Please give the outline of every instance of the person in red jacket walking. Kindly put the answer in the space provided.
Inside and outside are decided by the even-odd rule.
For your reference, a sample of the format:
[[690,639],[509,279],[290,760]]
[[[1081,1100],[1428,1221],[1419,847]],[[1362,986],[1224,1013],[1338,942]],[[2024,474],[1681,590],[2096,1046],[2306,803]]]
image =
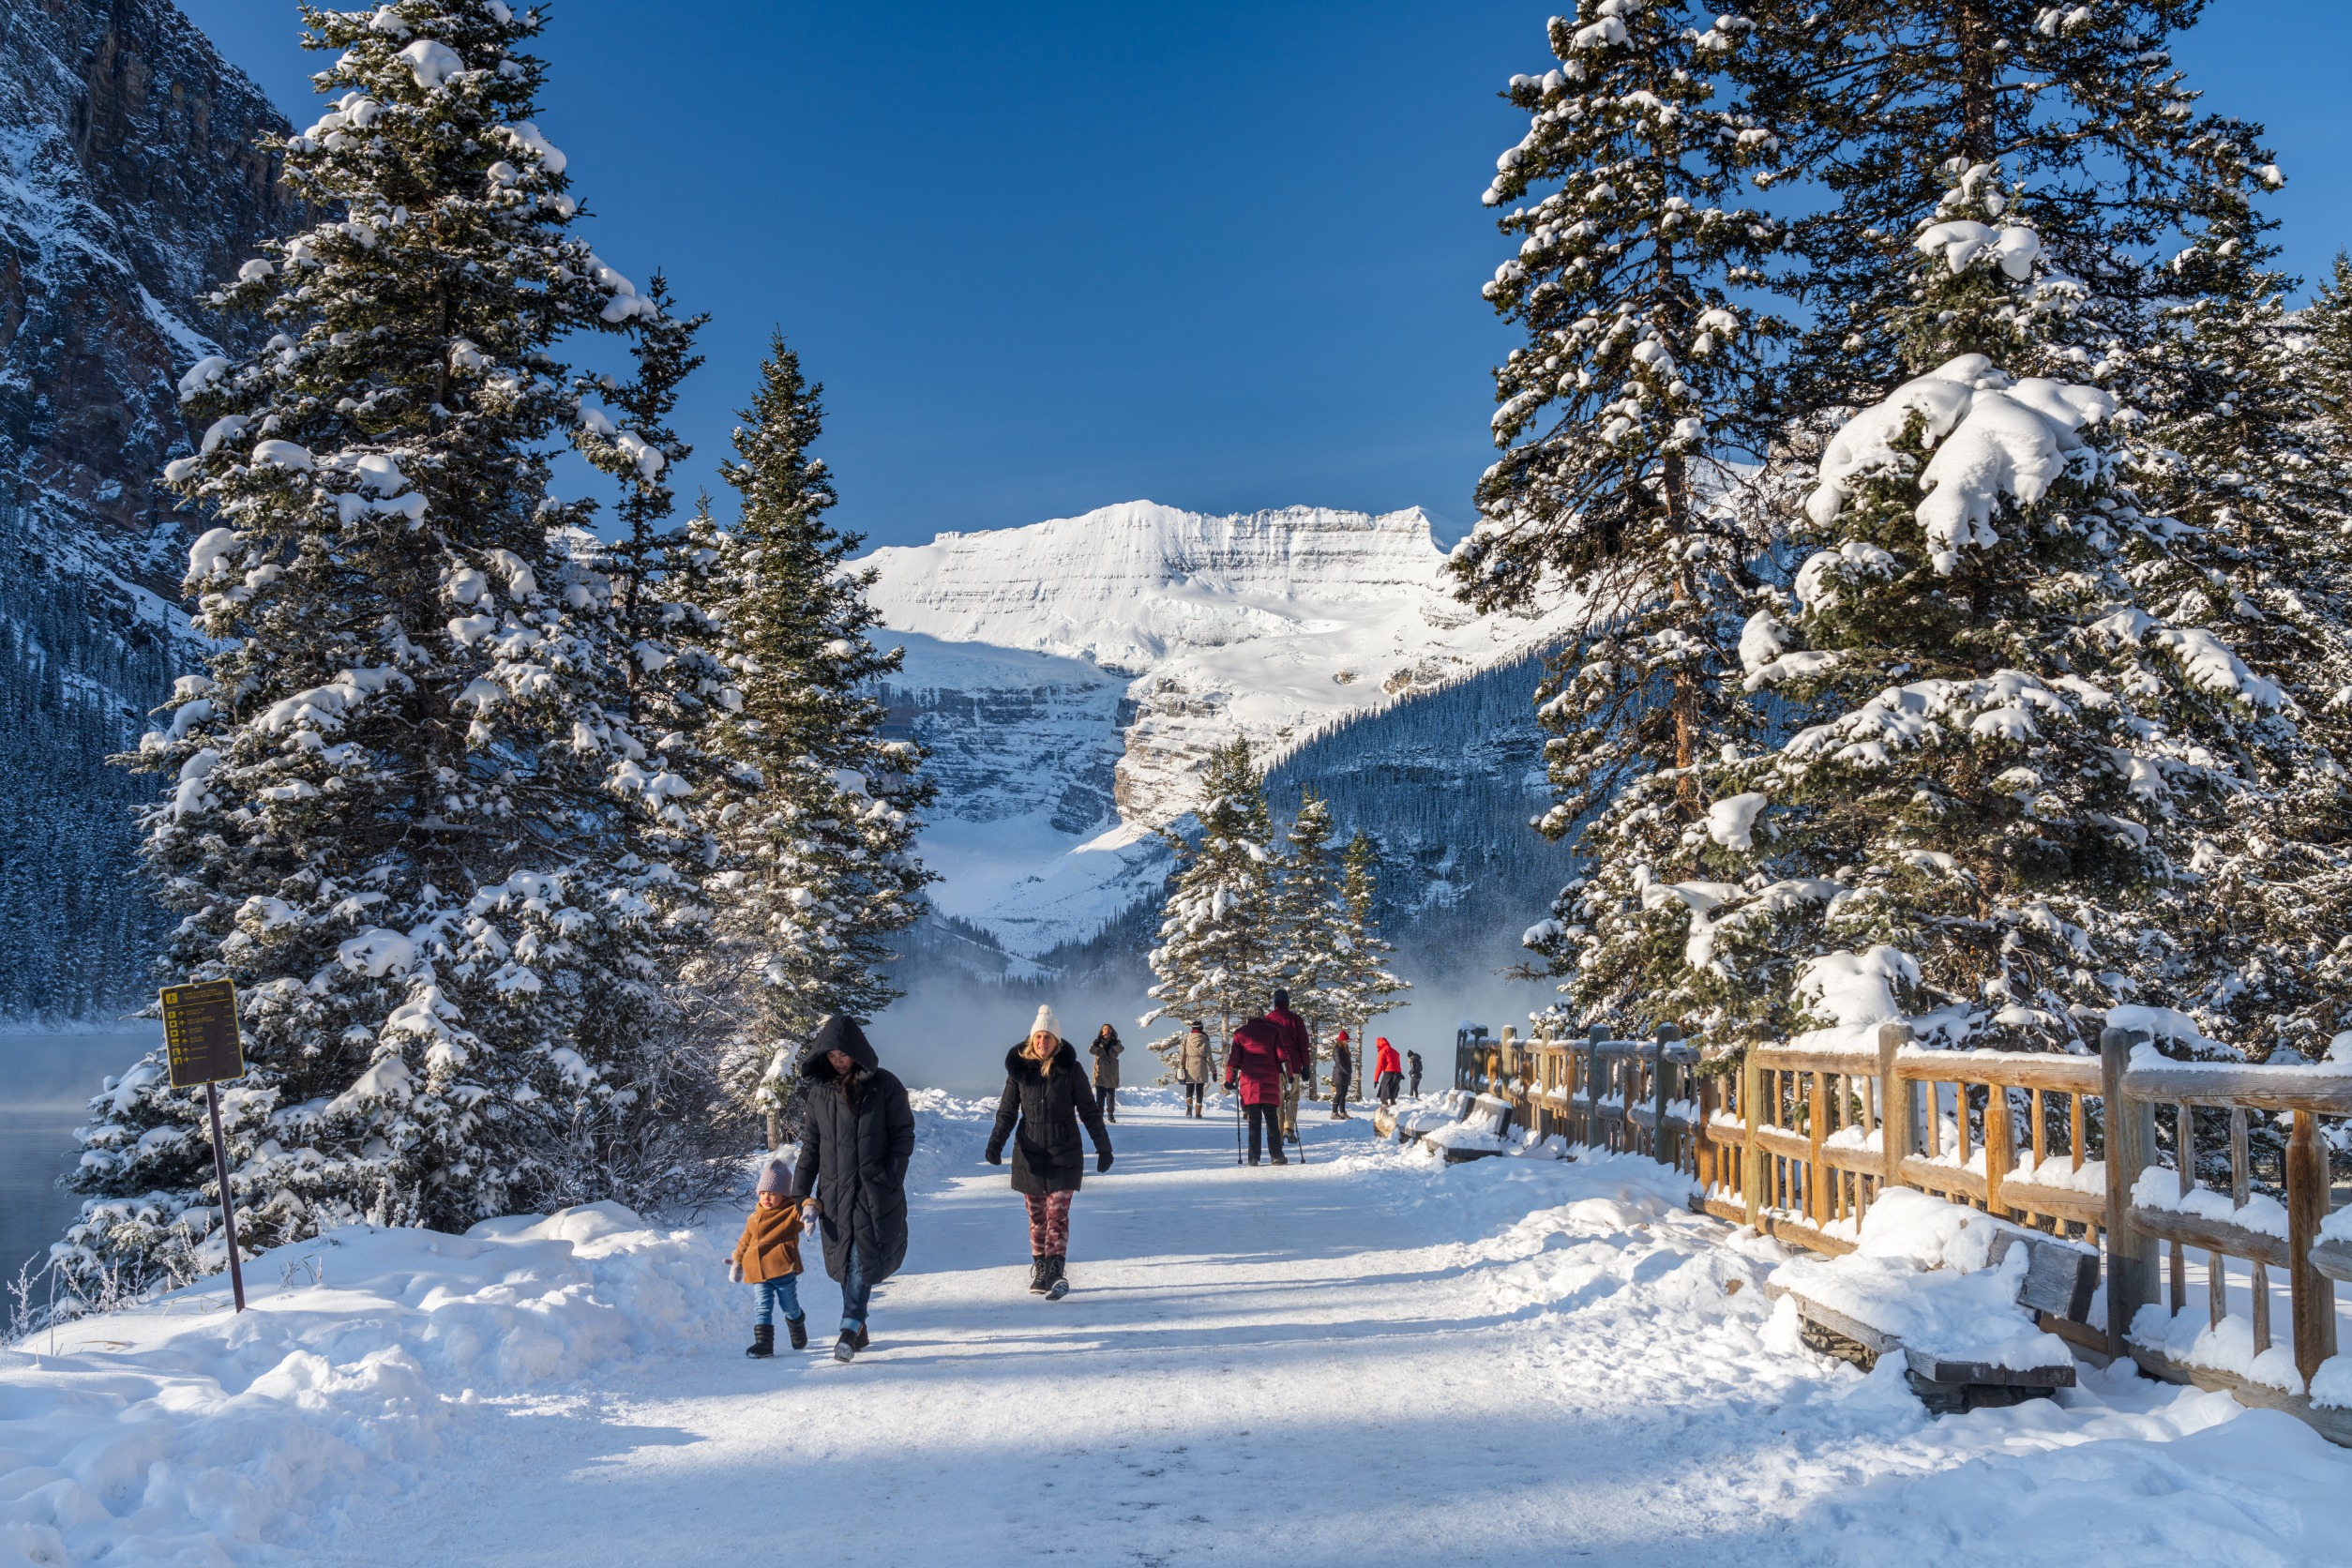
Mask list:
[[1402,1064],[1396,1051],[1385,1036],[1376,1040],[1376,1084],[1379,1100],[1381,1105],[1393,1108],[1396,1101],[1402,1075]]
[[1248,1165],[1260,1164],[1261,1143],[1270,1143],[1274,1164],[1288,1165],[1278,1118],[1285,1076],[1284,1041],[1280,1029],[1268,1018],[1260,1018],[1244,1022],[1233,1034],[1225,1065],[1224,1081],[1229,1093],[1237,1089],[1248,1126]]
[[1273,992],[1272,1004],[1263,1018],[1278,1032],[1284,1075],[1281,1090],[1281,1132],[1286,1140],[1298,1138],[1297,1110],[1301,1096],[1313,1067],[1313,1051],[1310,1034],[1304,1021],[1289,1010],[1288,989],[1278,988]]

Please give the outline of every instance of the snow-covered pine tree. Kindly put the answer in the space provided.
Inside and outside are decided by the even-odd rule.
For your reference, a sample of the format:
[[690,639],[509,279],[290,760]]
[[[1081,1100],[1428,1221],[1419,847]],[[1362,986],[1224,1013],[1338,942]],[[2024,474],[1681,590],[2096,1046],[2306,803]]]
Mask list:
[[1332,988],[1335,1011],[1333,1018],[1353,1032],[1357,1083],[1369,1084],[1364,1072],[1373,1020],[1402,1004],[1396,999],[1411,986],[1388,968],[1394,948],[1380,934],[1377,914],[1380,854],[1378,843],[1360,827],[1343,851],[1340,904],[1344,944],[1341,971]]
[[1505,453],[1479,486],[1480,520],[1451,560],[1464,597],[1481,609],[1531,605],[1547,587],[1582,606],[1576,632],[1537,697],[1558,802],[1538,825],[1553,837],[1574,832],[1595,882],[1572,886],[1530,938],[1542,972],[1570,977],[1579,1014],[1625,1009],[1681,1018],[1680,1002],[1654,988],[1643,944],[1578,911],[1620,904],[1641,877],[1696,877],[1714,846],[1697,827],[1711,802],[1710,767],[1756,723],[1737,682],[1726,680],[1761,546],[1722,504],[1719,454],[1757,447],[1768,432],[1754,422],[1765,348],[1779,330],[1735,297],[1781,242],[1775,223],[1727,203],[1739,173],[1772,157],[1775,138],[1718,99],[1712,75],[1746,45],[1741,25],[1693,26],[1690,6],[1581,0],[1575,19],[1553,18],[1548,34],[1558,68],[1512,80],[1506,97],[1531,116],[1526,136],[1502,155],[1486,204],[1518,203],[1499,222],[1522,243],[1483,291],[1499,313],[1529,334],[1498,371],[1494,438]]
[[1815,549],[1795,576],[1792,612],[1759,611],[1741,640],[1746,685],[1787,700],[1795,733],[1743,764],[1752,788],[1712,808],[1707,831],[1733,863],[1722,880],[1646,885],[1640,897],[1681,929],[1672,960],[1723,1027],[1865,1026],[1900,1010],[1952,1042],[2082,1048],[2116,1004],[2173,1003],[2154,987],[2172,968],[2167,901],[2240,778],[2241,732],[2278,709],[2283,697],[2206,628],[2169,623],[2140,601],[2129,567],[2142,546],[2162,547],[2177,526],[2141,512],[2104,430],[2116,400],[2094,386],[2006,374],[1992,356],[2045,357],[2083,291],[2048,268],[1989,171],[1959,168],[1941,211],[1916,233],[1886,340],[1901,344],[1915,377],[1848,421],[1829,443],[1797,535]]
[[2285,309],[2286,279],[2252,213],[2210,224],[2170,263],[2188,301],[2160,310],[2154,332],[2130,349],[2118,386],[2133,415],[2124,444],[2143,503],[2188,526],[2160,549],[2142,548],[2131,570],[2143,601],[2171,623],[2209,628],[2288,698],[2278,711],[2239,728],[2237,769],[2248,784],[2200,844],[2170,928],[2182,944],[2177,994],[2208,1037],[2260,1060],[2284,1046],[2315,1058],[2352,1018],[2352,943],[2339,956],[2352,882],[2344,851],[2352,840],[2352,512],[2313,369],[2313,341]]
[[715,653],[732,676],[710,744],[733,764],[729,781],[703,803],[725,867],[709,879],[720,934],[700,980],[733,998],[738,1019],[721,1068],[731,1093],[746,1111],[790,1117],[794,1059],[818,1022],[833,1012],[867,1018],[898,994],[884,974],[890,935],[917,918],[921,890],[932,878],[916,857],[917,811],[932,798],[915,743],[886,738],[875,683],[901,666],[899,650],[878,651],[868,636],[878,618],[864,596],[873,578],[846,565],[861,541],[824,520],[836,498],[823,460],[809,451],[822,430],[822,398],[779,334],[733,439],[737,456],[721,472],[741,501],[739,520],[721,530],[703,512],[686,530],[694,608],[716,631]]
[[[1949,165],[1998,167],[2023,189],[2021,220],[2034,230],[2054,266],[2087,286],[2078,329],[2058,348],[2083,348],[2085,366],[2132,342],[2158,304],[2182,297],[2179,279],[2148,262],[2157,249],[2280,177],[2257,147],[2258,131],[2236,120],[2202,113],[2168,52],[2169,38],[2196,21],[2204,0],[2107,0],[2095,6],[2032,0],[1754,0],[1741,11],[1752,38],[1728,63],[1747,109],[1784,136],[1781,162],[1758,182],[1794,187],[1791,264],[1776,280],[1805,306],[1814,322],[1778,384],[1771,413],[1800,423],[1823,411],[1878,401],[1918,365],[1894,336],[1907,285],[1897,255],[1946,197]],[[1818,445],[1801,438],[1791,459],[1810,468]]]
[[[182,383],[187,409],[208,425],[198,455],[172,464],[166,479],[219,520],[192,548],[187,585],[216,650],[206,672],[180,681],[165,727],[143,739],[136,765],[166,776],[168,796],[146,815],[148,863],[179,923],[168,957],[173,975],[234,978],[243,996],[249,1074],[222,1097],[245,1241],[263,1248],[355,1219],[460,1229],[485,1217],[617,1194],[611,1161],[661,1109],[639,1083],[645,1047],[667,1027],[665,987],[646,929],[678,880],[672,868],[630,852],[634,824],[673,787],[626,721],[619,624],[584,508],[548,499],[546,442],[576,419],[577,399],[552,352],[570,333],[621,330],[655,307],[573,235],[565,158],[530,122],[544,68],[519,49],[540,23],[495,0],[402,0],[369,12],[306,11],[309,46],[337,53],[317,81],[334,107],[281,147],[288,183],[321,220],[247,264],[216,303],[263,316],[278,332],[251,360],[202,359]],[[92,1196],[60,1259],[69,1277],[111,1267],[141,1285],[222,1265],[201,1096],[170,1091],[158,1053],[96,1100],[74,1185]]]
[[1337,1009],[1336,988],[1345,977],[1348,957],[1340,871],[1332,844],[1334,829],[1328,804],[1312,789],[1304,791],[1276,867],[1272,939],[1280,983],[1289,990],[1292,1009],[1319,1034],[1345,1020]]
[[1177,857],[1162,915],[1158,945],[1149,956],[1156,982],[1149,991],[1157,1005],[1140,1020],[1213,1021],[1221,1042],[1242,1019],[1260,1013],[1281,974],[1274,941],[1275,857],[1272,851],[1274,828],[1260,771],[1251,761],[1247,740],[1238,737],[1209,756],[1197,819],[1201,832],[1197,845],[1171,832],[1168,839]]

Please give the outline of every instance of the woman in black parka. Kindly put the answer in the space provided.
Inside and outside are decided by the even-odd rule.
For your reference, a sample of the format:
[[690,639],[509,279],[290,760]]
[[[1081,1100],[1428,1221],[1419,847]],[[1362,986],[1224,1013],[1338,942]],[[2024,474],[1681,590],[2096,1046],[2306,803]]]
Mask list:
[[908,1219],[905,1177],[914,1142],[914,1123],[906,1090],[894,1075],[880,1068],[874,1050],[854,1020],[834,1015],[820,1024],[800,1069],[807,1093],[792,1195],[806,1200],[803,1213],[819,1220],[827,1272],[843,1289],[843,1319],[835,1358],[845,1362],[867,1346],[867,1309],[871,1289],[897,1271],[908,1251]]
[[1040,1006],[1029,1038],[1006,1054],[1007,1078],[986,1155],[989,1164],[1001,1164],[1008,1137],[1014,1142],[1012,1186],[1027,1199],[1033,1249],[1032,1291],[1058,1301],[1066,1293],[1065,1263],[1070,1202],[1081,1184],[1083,1153],[1078,1127],[1082,1120],[1095,1150],[1098,1173],[1109,1170],[1113,1154],[1097,1101],[1074,1048],[1063,1039],[1059,1022],[1048,1006]]

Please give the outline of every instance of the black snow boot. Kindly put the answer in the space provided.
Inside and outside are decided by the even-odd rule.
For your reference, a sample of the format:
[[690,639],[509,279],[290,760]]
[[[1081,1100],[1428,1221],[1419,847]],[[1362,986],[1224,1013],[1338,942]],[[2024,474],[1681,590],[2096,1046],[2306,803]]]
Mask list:
[[786,1323],[791,1348],[796,1350],[805,1350],[808,1343],[808,1335],[805,1318],[787,1318]]
[[774,1355],[775,1332],[772,1324],[755,1324],[753,1343],[746,1349],[746,1355],[755,1358],[768,1358]]
[[834,1349],[834,1357],[837,1362],[846,1363],[851,1361],[856,1353],[866,1349],[869,1342],[867,1334],[862,1330],[855,1331],[844,1330],[840,1334]]
[[1043,1294],[1047,1291],[1048,1284],[1048,1260],[1046,1255],[1038,1254],[1033,1256],[1033,1269],[1028,1288],[1031,1293]]
[[1051,1301],[1059,1301],[1068,1293],[1069,1285],[1064,1273],[1065,1259],[1063,1255],[1052,1255],[1047,1259],[1047,1298]]

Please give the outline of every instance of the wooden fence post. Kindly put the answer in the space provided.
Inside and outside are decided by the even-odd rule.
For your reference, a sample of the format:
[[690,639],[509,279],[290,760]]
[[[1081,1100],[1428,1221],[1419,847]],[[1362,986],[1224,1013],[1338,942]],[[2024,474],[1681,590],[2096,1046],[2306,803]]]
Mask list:
[[1746,1224],[1753,1229],[1760,1229],[1764,1181],[1763,1169],[1764,1154],[1757,1138],[1763,1075],[1756,1054],[1761,1042],[1751,1038],[1742,1060],[1741,1085],[1741,1112],[1744,1125],[1744,1139],[1741,1151],[1741,1181]]
[[2329,1210],[2329,1186],[2326,1146],[2317,1136],[2316,1118],[2312,1111],[2297,1109],[2285,1156],[2294,1352],[2299,1370],[2307,1383],[2323,1362],[2337,1352],[2337,1336],[2332,1283],[2311,1263],[2310,1251],[2320,1239],[2320,1229]]
[[1598,1146],[1601,1123],[1599,1104],[1603,1059],[1597,1048],[1609,1037],[1604,1026],[1596,1023],[1589,1031],[1582,1079],[1584,1108],[1579,1113],[1582,1120],[1582,1142],[1588,1146]]
[[2128,1101],[2122,1084],[2133,1045],[2145,1034],[2108,1028],[2101,1035],[2103,1116],[2105,1133],[2105,1214],[2109,1350],[2115,1355],[2129,1355],[2129,1332],[2139,1309],[2153,1300],[2158,1252],[2156,1241],[2134,1230],[2130,1222],[2131,1192],[2140,1171],[2153,1158],[2155,1140],[2153,1107]]
[[1894,1021],[1880,1024],[1878,1031],[1880,1129],[1882,1145],[1881,1189],[1904,1184],[1903,1163],[1912,1153],[1916,1126],[1911,1083],[1899,1076],[1897,1063],[1899,1051],[1912,1041],[1912,1031],[1906,1022]]
[[1653,1157],[1671,1168],[1680,1168],[1680,1153],[1676,1135],[1669,1127],[1667,1120],[1672,1069],[1667,1062],[1667,1047],[1680,1039],[1679,1028],[1671,1023],[1658,1025],[1654,1034]]

